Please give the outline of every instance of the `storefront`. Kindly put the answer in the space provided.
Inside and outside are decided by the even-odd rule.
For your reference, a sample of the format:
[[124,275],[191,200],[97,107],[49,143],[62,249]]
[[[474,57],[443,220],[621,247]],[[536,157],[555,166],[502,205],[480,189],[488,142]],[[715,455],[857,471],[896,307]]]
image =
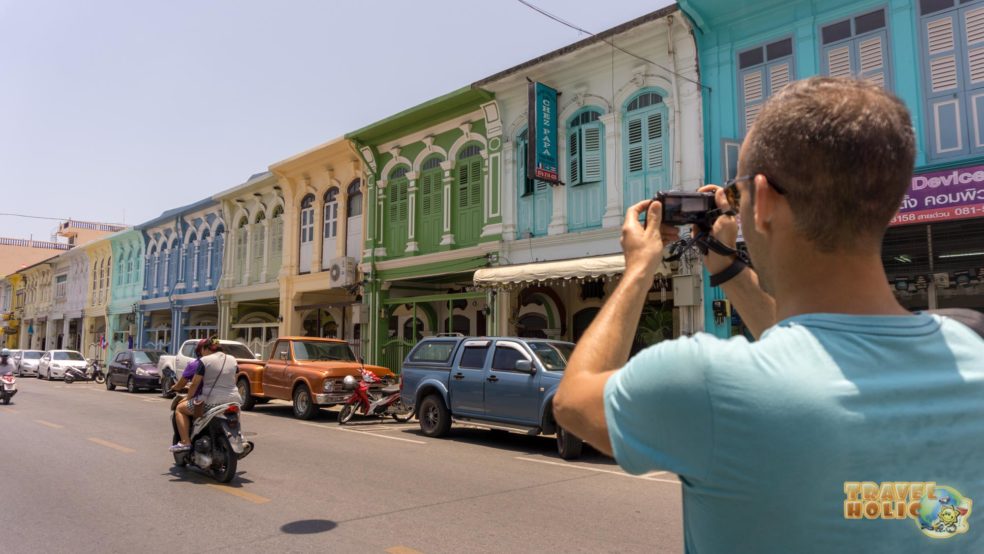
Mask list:
[[886,234],[882,255],[889,282],[902,305],[911,310],[955,308],[971,308],[984,312],[984,164],[915,175],[900,210]]

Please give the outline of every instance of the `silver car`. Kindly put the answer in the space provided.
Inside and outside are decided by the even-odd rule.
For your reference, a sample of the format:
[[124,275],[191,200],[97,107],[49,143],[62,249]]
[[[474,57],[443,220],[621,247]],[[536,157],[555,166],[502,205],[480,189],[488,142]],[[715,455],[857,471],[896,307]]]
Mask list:
[[44,353],[40,360],[38,368],[38,377],[49,380],[54,379],[63,379],[65,371],[68,367],[76,367],[84,371],[88,364],[86,360],[81,353],[71,350],[51,350]]
[[38,373],[38,366],[41,358],[45,352],[38,350],[21,350],[15,355],[14,364],[17,369],[16,374],[20,376],[30,375],[35,377]]

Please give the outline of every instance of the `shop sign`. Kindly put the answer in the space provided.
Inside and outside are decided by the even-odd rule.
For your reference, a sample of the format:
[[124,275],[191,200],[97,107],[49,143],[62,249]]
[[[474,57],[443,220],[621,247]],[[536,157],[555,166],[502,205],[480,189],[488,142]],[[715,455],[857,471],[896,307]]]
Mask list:
[[913,176],[909,189],[903,200],[900,210],[890,224],[894,226],[919,223],[926,223],[984,217],[984,165],[966,167],[921,174]]
[[541,83],[530,81],[528,85],[528,96],[529,106],[528,153],[527,168],[533,169],[533,175],[526,174],[528,179],[534,179],[548,182],[552,184],[560,184],[558,170],[557,122],[558,113],[557,98],[558,94],[556,90]]

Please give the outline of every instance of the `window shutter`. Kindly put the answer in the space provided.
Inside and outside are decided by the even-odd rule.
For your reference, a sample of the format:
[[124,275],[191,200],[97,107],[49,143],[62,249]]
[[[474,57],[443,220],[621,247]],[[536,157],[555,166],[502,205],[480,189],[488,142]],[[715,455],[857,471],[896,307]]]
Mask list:
[[859,71],[860,77],[885,87],[885,70],[886,66],[885,62],[884,35],[877,35],[873,37],[861,39],[859,43]]
[[744,119],[745,131],[751,128],[760,113],[765,96],[764,84],[763,81],[764,77],[762,68],[754,68],[743,72],[742,79],[742,96],[744,107],[743,111]]
[[400,187],[400,197],[399,220],[402,221],[408,221],[408,201],[407,180],[401,180]]
[[658,170],[663,168],[664,162],[663,124],[663,114],[658,112],[649,114],[647,120],[647,132],[648,146],[647,150],[648,164],[648,169]]
[[473,162],[471,162],[470,175],[470,186],[471,190],[469,198],[469,206],[475,207],[481,205],[481,200],[482,196],[481,192],[482,188],[482,169],[483,161],[481,157],[476,156]]
[[638,172],[644,170],[643,157],[643,129],[642,131],[643,122],[642,117],[637,116],[629,120],[628,125],[628,156],[629,160],[628,163],[630,172]]
[[851,77],[853,73],[851,66],[851,51],[849,43],[842,45],[827,49],[825,56],[827,68],[827,75],[833,77]]
[[469,204],[469,197],[468,180],[469,164],[466,162],[459,162],[458,169],[459,169],[458,188],[458,192],[459,208],[466,208]]
[[580,139],[581,133],[580,128],[575,128],[568,136],[568,155],[569,171],[568,180],[570,185],[576,185],[581,183],[580,162]]
[[970,10],[965,13],[965,32],[968,50],[967,55],[969,87],[984,84],[984,7]]
[[582,129],[583,148],[582,149],[582,164],[583,170],[582,183],[597,182],[602,180],[602,168],[601,127],[596,124],[586,124]]
[[424,216],[429,215],[431,211],[431,180],[430,175],[425,175],[420,179],[421,184],[420,188],[421,192],[421,211]]
[[929,80],[927,94],[930,126],[929,143],[932,156],[937,157],[967,154],[964,95],[960,94],[964,84],[961,80],[961,71],[958,65],[958,50],[963,50],[963,45],[958,45],[958,37],[956,24],[958,13],[949,13],[926,21],[925,26]]
[[931,21],[927,25],[927,37],[930,71],[930,91],[934,93],[956,89],[958,85],[957,67],[955,53],[955,42],[953,20],[952,15]]
[[790,62],[786,61],[784,62],[774,64],[769,67],[769,86],[770,94],[776,94],[790,82],[791,69]]

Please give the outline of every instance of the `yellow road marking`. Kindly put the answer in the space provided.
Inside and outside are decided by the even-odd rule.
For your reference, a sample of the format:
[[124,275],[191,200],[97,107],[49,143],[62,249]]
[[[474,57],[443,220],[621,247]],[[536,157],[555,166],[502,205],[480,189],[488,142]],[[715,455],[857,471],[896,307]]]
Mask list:
[[92,437],[88,438],[88,440],[93,443],[117,450],[124,453],[131,453],[135,452],[135,450],[121,445],[100,439]]
[[16,413],[18,412],[14,409],[5,407],[0,407],[0,412],[9,413]]
[[58,429],[63,428],[63,426],[58,424],[52,423],[44,420],[36,419],[36,422],[48,427]]
[[557,462],[546,460],[537,459],[522,457],[515,457],[515,459],[522,461],[539,463],[577,469],[604,473],[637,479],[669,483],[680,484],[679,480],[662,479],[651,476],[665,472],[643,475],[632,475],[619,471],[588,467],[582,465]]
[[400,545],[402,546],[398,546],[390,547],[384,551],[390,554],[423,554],[422,552],[412,548]]
[[205,484],[209,487],[257,504],[263,504],[269,502],[269,498],[264,497],[257,495],[235,488],[227,486],[214,484]]

